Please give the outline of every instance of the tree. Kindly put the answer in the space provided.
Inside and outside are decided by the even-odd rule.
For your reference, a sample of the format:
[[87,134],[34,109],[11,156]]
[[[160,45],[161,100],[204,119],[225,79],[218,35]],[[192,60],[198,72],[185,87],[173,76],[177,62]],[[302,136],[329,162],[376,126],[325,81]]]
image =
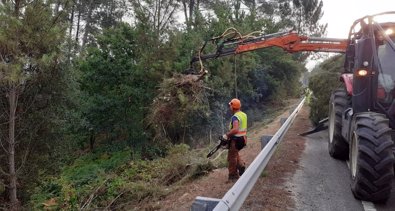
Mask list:
[[[156,80],[150,81],[150,74],[138,68],[137,64],[139,61],[139,49],[144,48],[144,44],[137,42],[135,29],[126,24],[120,24],[115,27],[104,31],[103,35],[98,35],[94,38],[97,39],[96,47],[89,48],[85,57],[81,58],[79,64],[79,68],[81,75],[79,82],[82,93],[82,117],[86,122],[85,127],[86,131],[91,131],[93,136],[100,134],[108,136],[107,140],[112,140],[114,136],[123,138],[131,142],[143,142],[146,137],[142,131],[144,132],[143,119],[146,112],[145,108],[149,103],[152,98]],[[135,145],[139,143],[131,143]]]
[[122,19],[127,11],[126,0],[70,0],[72,5],[71,7],[69,31],[70,39],[72,34],[74,35],[76,43],[81,46],[81,49],[84,49],[86,45],[92,42],[95,34],[100,32],[104,29],[108,28],[122,21]]
[[213,1],[207,0],[177,0],[182,4],[181,9],[183,11],[181,11],[184,15],[185,24],[188,31],[189,30],[195,27],[196,27],[204,21],[204,17],[203,16],[202,11],[209,11],[213,8],[211,8],[211,2]]
[[[8,171],[2,171],[8,178],[8,183],[9,197],[12,211],[18,209],[19,203],[17,193],[18,174],[27,158],[28,151],[24,153],[16,150],[24,145],[28,144],[29,137],[18,136],[21,135],[26,135],[26,128],[22,128],[26,123],[23,118],[36,107],[40,106],[38,100],[39,96],[27,96],[30,90],[38,90],[46,86],[42,84],[51,74],[58,66],[62,58],[61,48],[65,33],[64,14],[67,7],[66,3],[61,4],[40,0],[32,1],[17,0],[15,1],[3,1],[0,5],[0,85],[2,102],[9,102],[2,104],[3,112],[1,116],[2,122],[6,123],[1,129],[3,135],[7,129],[8,136],[1,139],[2,145],[7,147],[2,149],[8,156]],[[19,162],[15,159],[19,157],[23,160]],[[49,97],[41,95],[41,98]]]
[[174,22],[174,17],[178,7],[179,6],[176,0],[137,0],[132,2],[132,6],[134,13],[136,17],[136,24],[143,24],[149,32],[154,32],[149,36],[155,37],[158,41],[158,45],[155,47],[159,47],[159,43],[165,39],[166,39],[165,33],[173,26]]
[[184,14],[185,23],[187,27],[187,29],[190,29],[193,24],[194,11],[198,11],[199,9],[199,2],[201,1],[189,0],[181,0],[182,5],[182,9]]
[[278,2],[277,12],[283,20],[282,23],[285,27],[291,27],[299,33],[318,36],[325,34],[326,30],[326,24],[320,24],[319,21],[323,14],[323,4],[322,0],[282,0]]

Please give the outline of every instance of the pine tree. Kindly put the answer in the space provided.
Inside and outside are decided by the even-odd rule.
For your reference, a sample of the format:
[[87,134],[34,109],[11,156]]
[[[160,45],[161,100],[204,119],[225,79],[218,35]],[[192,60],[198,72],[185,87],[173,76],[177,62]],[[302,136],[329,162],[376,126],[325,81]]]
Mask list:
[[[24,118],[31,114],[32,110],[45,105],[51,96],[39,95],[32,95],[31,90],[37,90],[36,94],[39,93],[54,74],[59,69],[59,65],[62,60],[62,53],[61,48],[64,37],[66,26],[64,23],[67,5],[60,1],[56,2],[40,0],[31,1],[22,0],[2,1],[0,5],[0,79],[1,100],[3,109],[0,115],[1,121],[6,123],[0,128],[2,134],[9,134],[0,138],[4,148],[2,148],[7,156],[8,171],[2,170],[2,172],[8,179],[8,185],[10,205],[10,210],[18,210],[20,205],[17,193],[18,178],[22,168],[27,160],[28,150],[24,145],[27,145],[29,138],[23,137],[28,129],[23,126],[27,124]],[[27,150],[23,152],[16,149],[23,149]],[[36,121],[35,124],[41,124]],[[22,158],[20,162],[18,158]]]

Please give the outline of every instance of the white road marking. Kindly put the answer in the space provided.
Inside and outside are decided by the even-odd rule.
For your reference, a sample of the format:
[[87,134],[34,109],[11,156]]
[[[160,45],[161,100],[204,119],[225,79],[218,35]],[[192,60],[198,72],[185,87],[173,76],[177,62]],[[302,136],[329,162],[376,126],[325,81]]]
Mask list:
[[364,210],[365,211],[376,211],[376,210],[373,203],[372,202],[362,201],[361,200]]

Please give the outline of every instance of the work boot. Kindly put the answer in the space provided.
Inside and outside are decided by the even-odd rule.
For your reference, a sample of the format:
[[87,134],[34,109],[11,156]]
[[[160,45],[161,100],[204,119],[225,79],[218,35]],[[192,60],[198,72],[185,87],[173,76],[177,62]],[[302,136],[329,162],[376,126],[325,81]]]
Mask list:
[[237,181],[239,177],[238,175],[229,175],[228,177],[228,181],[225,183],[233,183]]
[[239,175],[242,176],[245,171],[245,166],[239,166],[238,169]]

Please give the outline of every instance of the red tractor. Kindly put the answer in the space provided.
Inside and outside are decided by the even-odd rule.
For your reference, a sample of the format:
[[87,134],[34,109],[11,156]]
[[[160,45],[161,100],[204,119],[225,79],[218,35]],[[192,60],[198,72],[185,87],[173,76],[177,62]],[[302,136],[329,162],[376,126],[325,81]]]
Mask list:
[[348,39],[313,38],[299,35],[292,32],[287,32],[255,36],[251,34],[243,36],[232,28],[226,31],[220,36],[212,38],[210,41],[216,44],[216,53],[202,55],[203,50],[208,42],[203,45],[198,55],[191,60],[191,67],[194,62],[200,61],[201,67],[201,74],[205,74],[202,61],[208,59],[237,54],[269,47],[279,47],[290,53],[304,51],[327,52],[345,53],[344,71],[340,78],[344,86],[335,90],[332,94],[329,103],[330,107],[328,128],[329,134],[329,154],[335,158],[345,160],[349,159],[352,179],[352,191],[355,197],[362,200],[377,202],[384,202],[389,198],[394,171],[394,152],[393,147],[395,120],[395,22],[379,22],[375,19],[391,16],[395,18],[395,12],[386,12],[375,15],[367,16],[355,21],[351,27]]
[[394,159],[393,142],[395,122],[395,40],[395,22],[375,22],[378,18],[395,14],[395,12],[388,12],[364,17],[355,21],[350,30],[345,58],[344,71],[341,77],[344,86],[335,90],[330,97],[329,126],[329,152],[332,157],[340,159],[349,159],[352,179],[351,189],[355,197],[359,199],[376,202],[385,202],[390,195],[392,181],[394,174]]

